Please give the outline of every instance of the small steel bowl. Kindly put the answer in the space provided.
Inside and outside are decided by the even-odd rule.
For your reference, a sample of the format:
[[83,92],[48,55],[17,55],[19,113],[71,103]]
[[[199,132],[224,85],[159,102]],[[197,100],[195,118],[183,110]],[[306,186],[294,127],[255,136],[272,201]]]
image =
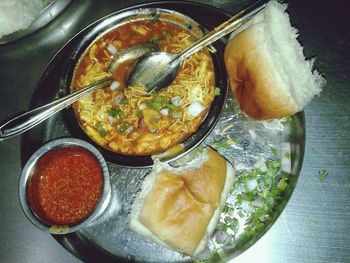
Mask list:
[[[74,232],[87,226],[105,210],[110,200],[111,194],[111,189],[108,166],[104,158],[98,150],[88,142],[74,138],[60,138],[47,143],[41,147],[29,158],[22,171],[19,184],[19,195],[21,206],[27,218],[37,227],[42,230],[51,234],[65,234]],[[100,198],[90,215],[82,221],[76,224],[67,226],[49,225],[41,220],[32,210],[28,201],[27,194],[27,187],[33,173],[40,158],[42,157],[51,150],[66,146],[71,146],[83,148],[88,151],[94,156],[95,156],[101,168],[103,179],[103,185]]]

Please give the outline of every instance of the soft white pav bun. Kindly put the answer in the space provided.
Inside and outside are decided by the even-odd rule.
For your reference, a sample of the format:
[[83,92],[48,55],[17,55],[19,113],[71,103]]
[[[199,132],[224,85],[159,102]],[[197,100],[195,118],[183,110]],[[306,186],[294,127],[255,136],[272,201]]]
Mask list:
[[242,110],[253,119],[262,120],[278,119],[302,111],[315,95],[320,93],[325,80],[313,67],[314,60],[305,60],[302,47],[297,39],[299,31],[291,26],[288,14],[285,11],[287,6],[276,1],[269,1],[265,8],[252,19],[232,34],[225,49],[225,63],[232,91],[239,102]]
[[199,156],[185,166],[174,168],[164,163],[156,161],[152,170],[146,177],[143,182],[141,190],[137,196],[132,206],[129,225],[130,229],[146,238],[154,241],[171,249],[191,256],[195,256],[205,249],[209,238],[212,234],[218,222],[222,208],[224,207],[235,177],[233,168],[223,157],[211,148],[206,148]]

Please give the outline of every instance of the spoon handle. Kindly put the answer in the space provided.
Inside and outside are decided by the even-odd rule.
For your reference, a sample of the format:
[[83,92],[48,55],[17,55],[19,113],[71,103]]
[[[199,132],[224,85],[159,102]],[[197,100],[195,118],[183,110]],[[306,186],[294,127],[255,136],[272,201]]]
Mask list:
[[110,78],[105,78],[100,80],[81,89],[80,90],[62,98],[55,100],[48,104],[23,113],[16,116],[7,121],[0,124],[0,140],[8,138],[22,133],[30,129],[39,124],[56,113],[63,109],[97,89],[108,86],[114,81]]
[[266,4],[266,1],[262,0],[261,1],[257,1],[247,7],[236,14],[231,18],[220,25],[200,39],[188,47],[176,57],[171,61],[172,65],[182,61],[193,54],[224,36],[230,33],[248,21],[264,8]]

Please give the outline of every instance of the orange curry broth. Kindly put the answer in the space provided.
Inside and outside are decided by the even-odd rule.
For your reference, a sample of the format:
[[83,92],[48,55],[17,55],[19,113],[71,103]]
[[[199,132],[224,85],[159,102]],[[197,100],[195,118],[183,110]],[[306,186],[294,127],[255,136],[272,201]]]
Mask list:
[[[142,155],[153,154],[164,150],[184,140],[192,134],[197,128],[205,116],[210,106],[210,104],[202,114],[193,120],[191,125],[196,127],[185,131],[181,130],[176,135],[171,137],[172,132],[165,127],[163,130],[151,131],[149,127],[141,124],[144,116],[139,117],[137,125],[132,127],[133,131],[128,134],[127,138],[122,139],[125,135],[125,131],[121,131],[117,128],[125,124],[124,118],[114,118],[113,128],[114,126],[113,134],[109,136],[112,132],[107,132],[102,137],[103,143],[87,132],[87,126],[96,130],[96,127],[82,120],[80,116],[80,111],[77,102],[73,107],[80,125],[89,136],[91,138],[100,145],[110,150],[128,155]],[[97,63],[102,63],[105,67],[109,64],[112,57],[112,53],[108,51],[107,47],[111,42],[117,48],[117,52],[130,46],[137,44],[154,42],[154,40],[161,50],[165,50],[167,44],[162,40],[182,32],[189,34],[189,32],[173,24],[160,21],[153,23],[149,21],[136,21],[126,24],[114,30],[103,36],[94,43],[97,47],[94,53],[94,57],[92,60],[88,52],[84,55],[79,64],[76,71],[73,82],[73,89],[75,90],[82,86],[79,82],[80,77],[87,73],[89,67]],[[130,69],[130,62],[119,66],[113,73],[113,78],[120,83],[118,90],[124,93],[125,88],[125,79]],[[148,149],[138,150],[142,143],[138,138],[144,136],[155,137],[151,145]],[[104,93],[104,101],[108,100],[113,101],[114,95],[113,90],[108,87],[103,89]],[[160,116],[161,120],[168,121],[170,126],[177,121],[169,113],[169,116]],[[149,30],[143,35],[132,29],[132,27],[141,27],[146,26]],[[167,136],[172,139],[170,143],[161,145],[161,137],[156,138],[157,135],[163,136]],[[129,143],[123,151],[122,147],[117,150],[110,146],[111,141],[116,145]],[[207,67],[209,71],[214,72],[214,65],[209,54],[210,59]],[[183,65],[179,71],[188,71],[194,66],[188,65]],[[94,101],[102,100],[95,91],[92,95]],[[210,85],[215,85],[215,78],[213,73],[213,77],[210,81]],[[193,43],[196,39],[192,34],[190,38]],[[154,100],[157,95],[148,97]],[[134,117],[129,114],[125,118]],[[202,50],[200,54],[208,51]],[[158,96],[162,96],[162,92],[160,92]],[[127,123],[129,128],[132,125]],[[106,137],[113,137],[110,140]],[[169,53],[173,51],[168,49]],[[138,113],[143,113],[142,110]]]
[[74,147],[68,146],[51,150],[40,159],[36,165],[35,170],[30,179],[27,189],[27,196],[29,204],[35,215],[48,225],[72,225],[81,222],[91,214],[100,198],[103,185],[103,174],[97,159],[88,151],[79,147]]
[[[105,52],[105,48],[111,43],[115,40],[119,40],[120,45],[118,46],[118,50],[124,49],[133,45],[152,42],[152,38],[154,39],[158,39],[158,45],[161,51],[164,45],[161,40],[165,37],[163,32],[168,32],[169,34],[174,35],[181,31],[186,33],[186,31],[179,27],[165,22],[159,21],[156,23],[151,23],[148,21],[135,21],[135,22],[126,24],[114,30],[94,43],[101,47],[96,52],[96,58],[99,62],[103,63],[108,64],[112,55],[106,56]],[[126,67],[119,67],[113,74],[113,78],[119,82],[124,88],[125,78],[128,68],[129,64],[125,64]],[[85,72],[86,67],[90,62],[89,56],[87,54],[79,66],[76,76],[76,80],[80,78],[78,77]],[[130,28],[136,26],[142,26],[144,25],[151,29],[143,36]]]

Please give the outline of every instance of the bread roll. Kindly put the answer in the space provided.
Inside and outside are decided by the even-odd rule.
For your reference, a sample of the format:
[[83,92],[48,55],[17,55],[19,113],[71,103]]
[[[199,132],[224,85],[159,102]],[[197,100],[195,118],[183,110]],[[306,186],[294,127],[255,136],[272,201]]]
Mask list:
[[248,115],[254,119],[262,120],[277,119],[290,115],[302,110],[313,97],[321,92],[321,87],[325,82],[324,78],[316,70],[312,70],[314,60],[305,60],[303,53],[302,47],[297,40],[298,31],[291,26],[288,14],[284,12],[287,6],[276,1],[270,1],[263,10],[243,26],[236,32],[233,33],[225,49],[225,54],[224,59],[232,90],[235,96],[239,101],[241,109]]
[[143,183],[142,187],[133,204],[130,216],[130,229],[145,237],[169,248],[191,256],[196,255],[202,251],[206,246],[209,238],[213,232],[219,219],[221,211],[225,204],[234,180],[234,172],[232,167],[224,158],[211,148],[207,148],[203,152],[197,159],[184,167],[174,168],[164,163],[156,162],[150,174],[147,175]]

